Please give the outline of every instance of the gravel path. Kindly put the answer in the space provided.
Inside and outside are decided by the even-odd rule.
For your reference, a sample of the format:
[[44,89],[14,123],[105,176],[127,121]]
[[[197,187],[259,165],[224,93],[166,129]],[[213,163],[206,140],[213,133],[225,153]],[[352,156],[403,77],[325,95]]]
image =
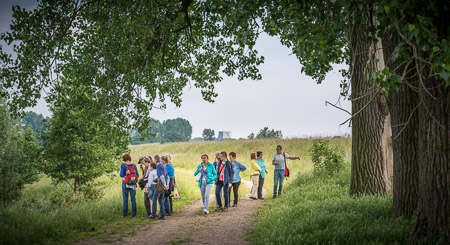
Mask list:
[[[201,200],[196,201],[189,205],[185,205],[181,210],[176,212],[170,217],[166,216],[166,220],[159,220],[152,224],[146,225],[137,230],[134,236],[124,237],[117,241],[107,242],[111,244],[186,244],[249,244],[249,242],[244,240],[245,235],[250,231],[253,225],[252,223],[254,219],[253,215],[262,203],[262,200],[250,200],[248,194],[239,200],[238,207],[231,207],[225,212],[214,212],[215,206],[215,200],[214,195],[210,195],[210,209],[211,213],[204,215],[202,211],[203,207]],[[87,239],[80,244],[94,244],[100,242],[94,239]],[[251,189],[252,184],[250,181],[242,179],[242,184]],[[184,172],[182,169],[177,171]],[[265,195],[265,189],[262,194]]]

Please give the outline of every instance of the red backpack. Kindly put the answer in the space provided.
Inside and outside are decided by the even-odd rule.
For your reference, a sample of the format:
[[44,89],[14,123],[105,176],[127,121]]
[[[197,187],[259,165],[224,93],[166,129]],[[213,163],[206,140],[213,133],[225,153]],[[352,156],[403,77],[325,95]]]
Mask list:
[[283,154],[285,165],[285,177],[290,177],[290,171],[288,167],[287,166],[286,157],[285,156],[285,152],[283,152]]
[[127,166],[126,171],[127,175],[126,173],[125,180],[125,184],[130,185],[136,185],[136,184],[138,181],[137,172],[136,174],[136,169],[133,164],[131,166],[124,164]]

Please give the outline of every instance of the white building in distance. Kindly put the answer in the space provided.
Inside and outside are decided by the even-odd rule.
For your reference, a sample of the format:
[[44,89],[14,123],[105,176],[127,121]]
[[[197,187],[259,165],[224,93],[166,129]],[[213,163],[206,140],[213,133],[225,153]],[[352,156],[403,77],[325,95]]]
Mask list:
[[231,131],[219,131],[218,138],[218,140],[224,140],[231,139]]

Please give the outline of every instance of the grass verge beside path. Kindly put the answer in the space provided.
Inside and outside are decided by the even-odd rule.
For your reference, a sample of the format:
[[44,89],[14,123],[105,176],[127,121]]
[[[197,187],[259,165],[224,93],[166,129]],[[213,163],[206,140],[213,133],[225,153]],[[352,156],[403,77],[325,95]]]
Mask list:
[[258,211],[256,219],[257,225],[246,239],[258,244],[405,244],[414,220],[392,217],[392,195],[380,196],[366,196],[354,198],[349,196],[350,173],[349,169],[344,173],[334,178],[316,177],[311,174],[297,176],[286,188],[282,197],[266,203],[264,208]]

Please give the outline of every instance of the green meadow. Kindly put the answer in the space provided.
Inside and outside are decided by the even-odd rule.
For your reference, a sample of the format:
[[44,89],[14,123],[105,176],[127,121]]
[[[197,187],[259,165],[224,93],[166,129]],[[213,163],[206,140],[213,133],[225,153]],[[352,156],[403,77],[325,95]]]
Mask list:
[[[273,186],[273,167],[270,163],[277,144],[283,145],[283,151],[293,156],[300,156],[302,160],[288,161],[288,166],[291,170],[291,177],[285,181],[285,187],[282,198],[267,200],[255,216],[255,227],[247,238],[257,244],[340,243],[363,243],[382,244],[386,243],[399,244],[404,243],[412,224],[411,220],[391,218],[392,195],[354,198],[349,197],[350,167],[348,163],[344,172],[335,177],[318,177],[313,175],[313,166],[307,150],[312,146],[312,139],[263,139],[259,140],[234,140],[219,142],[204,142],[153,144],[130,146],[132,162],[136,162],[140,155],[171,154],[176,173],[177,188],[181,198],[174,201],[174,210],[201,198],[193,173],[198,165],[202,154],[208,154],[212,163],[216,151],[236,152],[238,161],[248,167],[250,162],[250,153],[263,150],[266,164],[269,173],[265,181],[265,188],[270,198]],[[65,184],[54,185],[46,175],[41,175],[40,180],[26,187],[19,200],[9,204],[6,208],[0,209],[0,244],[40,244],[69,243],[89,237],[93,237],[102,242],[119,241],[124,237],[134,235],[133,228],[138,229],[143,225],[153,222],[141,216],[144,211],[143,200],[143,192],[138,188],[137,195],[138,219],[122,219],[121,178],[116,175],[100,177],[96,181],[104,195],[95,201],[80,202],[73,198],[70,188]],[[330,146],[340,146],[346,153],[346,158],[349,163],[351,147],[351,138],[331,138]],[[245,171],[241,176],[249,181],[249,171]],[[239,190],[242,197],[248,190],[244,186]]]

